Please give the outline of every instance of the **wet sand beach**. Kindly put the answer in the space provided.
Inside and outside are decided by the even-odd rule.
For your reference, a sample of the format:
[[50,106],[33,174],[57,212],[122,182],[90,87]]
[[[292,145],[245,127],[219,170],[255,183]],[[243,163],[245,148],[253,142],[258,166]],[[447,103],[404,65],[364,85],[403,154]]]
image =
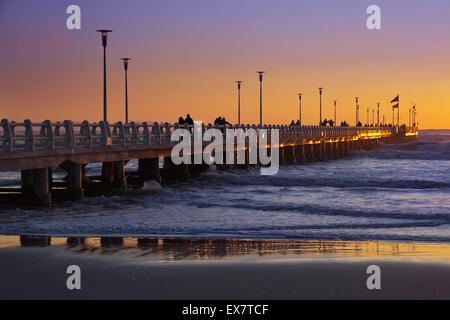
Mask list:
[[[0,299],[224,299],[228,300],[251,299],[261,300],[268,299],[450,299],[450,246],[437,244],[327,241],[303,241],[187,240],[154,239],[144,241],[136,239],[123,239],[116,244],[97,238],[81,240],[82,244],[76,244],[63,238],[53,238],[50,246],[29,246],[22,241],[23,248],[16,246],[21,243],[18,237],[1,237],[2,247],[0,251]],[[71,265],[78,265],[82,270],[82,290],[68,290],[66,268]],[[366,283],[368,277],[367,268],[371,265],[378,265],[381,269],[381,290],[368,290]]]

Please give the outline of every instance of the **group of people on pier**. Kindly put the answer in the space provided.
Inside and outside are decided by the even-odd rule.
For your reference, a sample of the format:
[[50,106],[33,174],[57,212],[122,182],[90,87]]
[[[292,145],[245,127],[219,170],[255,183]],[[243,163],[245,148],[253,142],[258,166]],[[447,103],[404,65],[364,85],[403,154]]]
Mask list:
[[193,119],[191,118],[190,114],[187,114],[186,118],[184,119],[183,117],[179,117],[179,119],[178,124],[181,125],[193,125],[194,123]]
[[[186,117],[187,118],[179,117],[178,125],[188,125],[190,126],[194,124],[194,120],[191,118],[190,114],[187,114]],[[224,126],[222,125],[231,125],[224,117],[220,116],[215,119],[214,125]],[[335,124],[332,119],[328,120],[326,119],[318,125],[326,127],[328,125],[332,128]],[[357,124],[357,127],[375,127],[375,124],[363,124],[359,121]],[[296,121],[292,120],[289,126],[301,126],[300,120]],[[393,124],[388,124],[380,123],[378,127],[393,127]],[[349,127],[350,125],[345,121],[341,121],[340,127]],[[399,126],[402,128],[406,128],[406,124]],[[415,122],[414,124],[413,126],[415,126]]]

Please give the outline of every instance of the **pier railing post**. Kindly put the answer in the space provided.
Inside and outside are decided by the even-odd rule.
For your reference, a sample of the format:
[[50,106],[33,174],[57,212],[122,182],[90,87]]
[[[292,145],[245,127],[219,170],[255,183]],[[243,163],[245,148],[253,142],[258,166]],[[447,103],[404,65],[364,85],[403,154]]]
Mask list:
[[27,140],[26,143],[26,150],[29,151],[34,151],[34,134],[32,124],[32,122],[28,119],[24,121],[25,127],[25,135]]
[[66,147],[72,150],[74,150],[75,146],[75,138],[73,126],[73,122],[69,120],[65,120],[63,123],[64,126],[66,131],[67,141],[67,145]]
[[8,152],[12,152],[14,148],[13,138],[13,134],[11,129],[9,121],[7,119],[3,119],[1,122],[1,124],[3,128],[3,133],[6,140],[6,141],[3,146],[3,150]]

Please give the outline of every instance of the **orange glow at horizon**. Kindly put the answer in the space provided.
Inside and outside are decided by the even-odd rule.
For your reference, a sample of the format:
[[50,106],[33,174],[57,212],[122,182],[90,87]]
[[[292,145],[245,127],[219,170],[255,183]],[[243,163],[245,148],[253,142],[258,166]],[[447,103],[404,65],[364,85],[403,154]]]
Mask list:
[[[254,15],[250,4],[245,4],[241,15],[235,16],[232,6],[225,2],[213,4],[199,0],[193,1],[205,12],[199,12],[174,2],[161,9],[165,3],[158,0],[151,4],[140,2],[122,17],[118,15],[123,5],[114,4],[106,16],[100,16],[101,5],[80,0],[83,10],[97,13],[96,20],[83,20],[83,30],[76,32],[58,28],[61,18],[54,12],[35,29],[32,24],[15,29],[22,11],[10,4],[9,21],[4,22],[0,47],[4,55],[0,83],[1,118],[18,121],[29,119],[36,121],[51,120],[98,121],[102,119],[102,51],[99,37],[94,30],[100,25],[114,29],[108,44],[108,121],[124,121],[124,77],[121,57],[130,55],[129,80],[129,121],[175,122],[189,113],[194,119],[209,123],[220,115],[233,123],[237,123],[237,93],[236,80],[243,80],[241,95],[241,123],[259,123],[259,86],[257,70],[265,70],[263,86],[263,123],[288,124],[299,117],[298,93],[302,93],[303,124],[316,125],[319,121],[319,100],[318,87],[324,87],[322,119],[334,119],[333,100],[337,100],[337,122],[346,121],[353,126],[355,122],[355,95],[360,97],[360,121],[366,123],[366,108],[375,109],[375,121],[377,102],[381,102],[380,119],[392,124],[391,100],[400,93],[400,122],[408,125],[408,110],[414,103],[417,107],[417,120],[421,129],[450,129],[450,43],[443,31],[448,23],[441,13],[416,4],[407,9],[389,3],[383,7],[384,29],[376,32],[365,30],[365,6],[351,0],[337,15],[333,4],[326,10],[318,5],[285,1],[269,10],[267,1]],[[44,15],[43,9],[35,8],[28,16]],[[402,23],[395,21],[399,16],[404,17]],[[412,29],[413,23],[424,23]],[[65,9],[60,5],[54,11]],[[155,6],[145,12],[146,6]]]

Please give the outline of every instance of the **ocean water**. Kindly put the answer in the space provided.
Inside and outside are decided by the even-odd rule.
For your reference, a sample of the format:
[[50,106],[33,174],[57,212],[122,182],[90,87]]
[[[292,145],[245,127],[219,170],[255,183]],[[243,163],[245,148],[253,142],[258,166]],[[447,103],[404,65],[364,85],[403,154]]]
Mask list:
[[[354,152],[351,157],[335,161],[297,166],[283,166],[276,176],[260,176],[259,170],[222,172],[211,170],[184,183],[176,183],[164,186],[150,184],[140,190],[129,190],[120,196],[92,198],[73,203],[69,202],[57,204],[47,209],[0,209],[0,234],[13,235],[110,236],[202,238],[277,239],[324,239],[450,242],[450,130],[436,131],[421,131],[419,141],[401,145],[384,145],[375,150]],[[19,173],[2,173],[0,177],[1,186],[19,184]],[[95,164],[88,167],[88,174],[97,174],[101,167]],[[128,167],[136,166],[136,162],[131,162]]]

